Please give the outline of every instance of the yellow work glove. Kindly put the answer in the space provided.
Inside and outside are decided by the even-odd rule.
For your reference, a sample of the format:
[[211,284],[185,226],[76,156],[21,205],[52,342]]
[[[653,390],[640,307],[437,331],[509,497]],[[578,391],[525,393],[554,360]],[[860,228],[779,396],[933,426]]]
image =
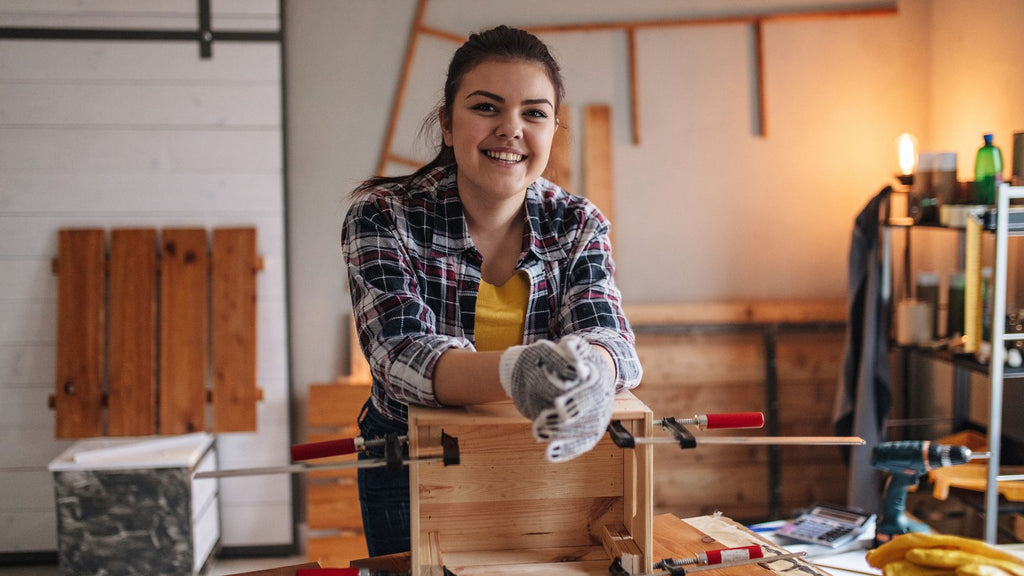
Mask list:
[[882,568],[884,576],[955,576],[955,571],[947,569],[922,566],[906,560],[896,560],[888,563]]
[[1002,560],[1016,564],[1024,565],[1022,561],[1014,555],[998,550],[979,540],[952,535],[912,532],[895,536],[892,540],[868,552],[866,556],[867,562],[873,567],[883,569],[888,563],[899,560],[904,560],[909,550],[918,549],[938,548],[949,550],[960,550],[993,559]]
[[906,560],[919,565],[939,568],[954,569],[958,571],[960,567],[981,565],[995,567],[1016,576],[1024,576],[1024,562],[1018,559],[1007,560],[958,549],[925,548],[910,549],[906,554]]

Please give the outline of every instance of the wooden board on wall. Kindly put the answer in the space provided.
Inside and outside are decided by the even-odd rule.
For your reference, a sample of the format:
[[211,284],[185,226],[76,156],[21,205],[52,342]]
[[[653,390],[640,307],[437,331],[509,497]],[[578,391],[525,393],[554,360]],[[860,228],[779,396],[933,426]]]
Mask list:
[[58,316],[55,408],[57,413],[55,435],[59,438],[78,438],[100,435],[103,431],[103,334],[104,270],[106,261],[105,232],[100,229],[60,230],[57,264],[58,284]]
[[607,219],[614,222],[614,187],[611,109],[609,105],[589,105],[583,109],[583,128],[582,165],[585,195],[598,207]]
[[179,228],[163,230],[161,242],[162,252],[160,354],[160,432],[164,434],[186,433],[205,430],[206,416],[208,338],[207,334],[208,270],[209,262],[206,231],[202,229]]
[[[572,148],[571,133],[564,117],[560,117],[558,128],[556,129],[547,166],[542,176],[569,191],[573,188],[572,177]],[[563,109],[568,109],[567,105],[563,103]]]
[[211,323],[213,387],[213,431],[218,432],[252,431],[257,428],[257,404],[258,397],[256,351],[257,334],[256,301],[256,274],[259,266],[257,253],[256,230],[252,228],[217,228],[213,232],[211,284],[212,288]]
[[109,387],[108,398],[108,436],[148,435],[156,433],[156,361],[157,235],[155,229],[116,229],[111,231],[108,366]]

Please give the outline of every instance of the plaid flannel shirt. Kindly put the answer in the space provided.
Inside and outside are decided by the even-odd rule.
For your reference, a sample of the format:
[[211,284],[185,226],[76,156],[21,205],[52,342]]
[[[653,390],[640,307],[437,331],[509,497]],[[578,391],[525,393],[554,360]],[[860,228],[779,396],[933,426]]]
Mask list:
[[[359,341],[373,373],[372,402],[381,413],[403,422],[407,419],[407,404],[438,406],[432,379],[438,358],[451,348],[474,349],[474,322],[482,259],[470,239],[456,184],[456,166],[434,169],[407,186],[393,184],[382,185],[357,198],[347,213],[341,235]],[[609,350],[616,367],[615,391],[634,388],[643,374],[634,346],[634,335],[621,307],[620,294],[614,281],[608,222],[590,201],[573,195],[541,177],[528,188],[526,198],[529,238],[516,268],[529,274],[530,292],[524,327],[524,345],[542,339],[554,340],[571,333]]]

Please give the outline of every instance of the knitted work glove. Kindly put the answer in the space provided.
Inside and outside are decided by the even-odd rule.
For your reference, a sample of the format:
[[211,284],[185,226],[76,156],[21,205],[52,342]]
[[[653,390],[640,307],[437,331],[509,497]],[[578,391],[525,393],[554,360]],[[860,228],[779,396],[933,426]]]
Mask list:
[[592,449],[604,436],[613,414],[614,388],[610,371],[598,353],[590,349],[581,360],[579,372],[582,376],[580,384],[555,399],[553,407],[542,412],[534,422],[534,435],[540,440],[549,440],[546,455],[550,462],[562,462],[570,460]]
[[568,336],[558,343],[543,340],[527,345],[511,347],[502,354],[499,365],[499,375],[502,386],[513,402],[519,412],[531,420],[535,420],[541,412],[554,407],[554,400],[570,389],[579,385],[578,360],[575,353],[576,346],[569,342],[562,342],[569,339],[582,340],[575,336]]

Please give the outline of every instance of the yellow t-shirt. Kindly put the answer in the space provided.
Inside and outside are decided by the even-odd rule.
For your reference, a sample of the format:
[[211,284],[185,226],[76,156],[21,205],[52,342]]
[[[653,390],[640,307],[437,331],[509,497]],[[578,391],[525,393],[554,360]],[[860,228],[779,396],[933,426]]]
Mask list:
[[477,299],[475,319],[475,343],[477,351],[492,351],[503,350],[511,346],[522,344],[524,333],[524,323],[529,295],[529,278],[525,271],[520,271],[515,274],[500,287],[481,281]]

